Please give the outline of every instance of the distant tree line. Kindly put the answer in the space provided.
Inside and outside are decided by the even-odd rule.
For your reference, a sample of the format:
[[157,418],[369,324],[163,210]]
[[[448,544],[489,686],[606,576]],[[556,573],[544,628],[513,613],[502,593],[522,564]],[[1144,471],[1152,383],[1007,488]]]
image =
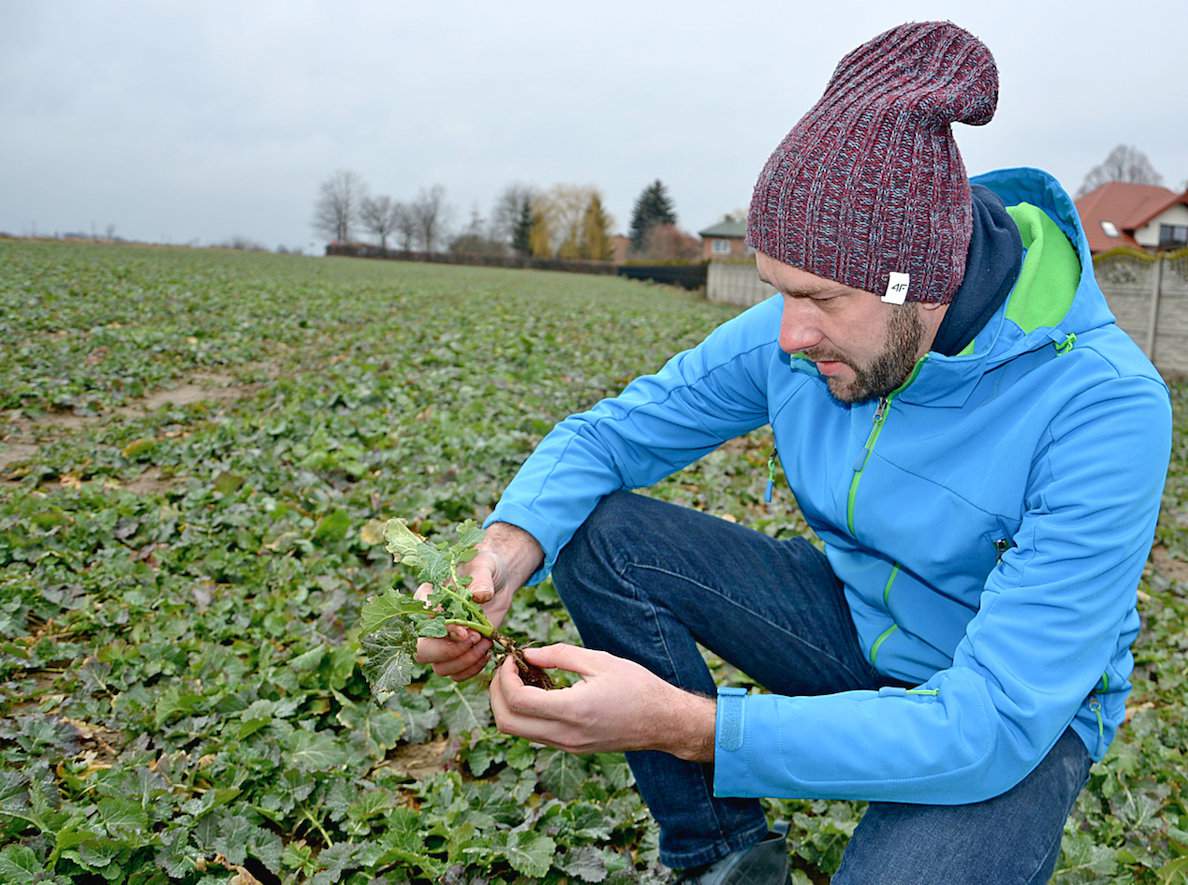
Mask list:
[[[571,260],[609,261],[615,258],[613,223],[599,188],[590,185],[556,184],[546,190],[522,183],[508,184],[497,197],[488,218],[474,205],[466,222],[458,229],[450,229],[455,213],[441,184],[421,189],[415,198],[404,202],[387,195],[371,195],[361,176],[349,170],[338,170],[321,184],[315,205],[314,229],[333,243],[348,244],[367,236],[385,252],[390,244],[399,250],[432,253],[446,251],[457,254]],[[633,208],[629,258],[663,260],[697,260],[700,256],[700,241],[677,227],[672,200],[658,179],[644,189]]]
[[1154,167],[1147,155],[1135,146],[1123,144],[1118,144],[1111,150],[1104,161],[1094,167],[1089,171],[1075,195],[1076,200],[1104,184],[1111,182],[1124,182],[1153,185],[1162,185],[1163,177]]
[[[1112,149],[1104,160],[1092,168],[1086,175],[1074,198],[1079,199],[1104,184],[1112,182],[1123,182],[1159,186],[1163,186],[1164,179],[1146,154],[1135,145],[1119,144]],[[1188,191],[1188,178],[1184,178],[1178,185],[1179,192]]]

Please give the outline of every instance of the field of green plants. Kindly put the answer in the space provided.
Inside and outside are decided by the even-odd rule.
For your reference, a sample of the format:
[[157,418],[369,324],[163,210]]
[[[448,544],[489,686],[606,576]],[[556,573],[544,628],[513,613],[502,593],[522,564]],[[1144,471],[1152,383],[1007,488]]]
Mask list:
[[[703,336],[732,311],[672,290],[604,277],[257,254],[0,241],[0,882],[661,882],[654,829],[621,755],[571,756],[500,735],[492,726],[482,677],[460,685],[424,670],[408,690],[379,705],[369,693],[355,640],[363,600],[406,576],[375,541],[377,520],[400,516],[426,536],[489,512],[513,472],[555,421],[609,394]],[[1157,543],[1140,591],[1144,624],[1128,724],[1083,793],[1067,830],[1056,882],[1168,882],[1188,879],[1188,800],[1185,796],[1188,621],[1186,387],[1175,388],[1177,435]],[[807,531],[787,494],[763,504],[769,431],[727,445],[651,492],[782,537]],[[846,802],[770,801],[770,816],[789,820],[798,882],[824,882],[836,868],[862,806]],[[507,628],[540,643],[578,638],[549,583],[518,595]]]

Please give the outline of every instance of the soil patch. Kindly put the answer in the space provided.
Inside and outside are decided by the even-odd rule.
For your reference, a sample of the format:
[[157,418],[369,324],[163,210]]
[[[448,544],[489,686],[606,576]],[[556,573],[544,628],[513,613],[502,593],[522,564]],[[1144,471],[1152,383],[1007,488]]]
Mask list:
[[[199,402],[229,402],[243,398],[261,389],[261,384],[238,385],[231,376],[214,373],[202,373],[194,376],[186,383],[178,387],[156,392],[109,412],[91,416],[83,416],[66,413],[53,413],[29,419],[12,412],[0,413],[0,478],[13,481],[4,476],[10,466],[37,457],[40,444],[56,439],[55,431],[71,432],[86,429],[115,415],[126,418],[140,418],[166,406],[180,407]],[[162,479],[159,471],[150,470],[126,486],[133,491],[147,493],[163,490],[177,481]]]
[[181,477],[175,476],[166,477],[159,468],[151,467],[135,479],[123,485],[123,489],[137,494],[146,495],[163,493],[179,485],[185,480]]
[[224,375],[208,374],[193,377],[190,382],[176,388],[156,392],[134,403],[116,410],[117,414],[132,417],[140,417],[168,405],[183,406],[202,401],[229,401],[241,398],[259,387],[255,385],[234,385],[234,379]]
[[33,459],[39,450],[38,446],[30,443],[12,442],[5,442],[0,450],[0,473],[4,472],[12,464]]
[[1188,563],[1172,555],[1164,545],[1157,545],[1152,548],[1151,555],[1151,561],[1156,571],[1172,582],[1184,586],[1188,586]]
[[383,766],[417,780],[443,770],[449,740],[446,736],[426,742],[415,744],[407,744],[397,747],[389,756]]

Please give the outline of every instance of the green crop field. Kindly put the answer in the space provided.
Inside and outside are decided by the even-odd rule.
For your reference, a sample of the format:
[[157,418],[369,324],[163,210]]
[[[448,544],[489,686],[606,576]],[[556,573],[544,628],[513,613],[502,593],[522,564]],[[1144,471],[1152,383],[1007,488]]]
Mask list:
[[[555,421],[606,396],[701,338],[732,311],[671,290],[603,277],[223,252],[0,241],[0,882],[371,882],[646,882],[660,879],[655,832],[621,755],[571,756],[501,735],[492,728],[483,677],[461,685],[425,672],[382,707],[369,695],[356,642],[358,612],[365,598],[407,577],[373,541],[375,521],[402,515],[424,535],[488,513],[518,466]],[[1188,628],[1186,388],[1176,387],[1177,435],[1157,544],[1139,593],[1144,621],[1128,724],[1081,796],[1066,835],[1056,882],[1184,882],[1188,868],[1188,808],[1185,797]],[[764,505],[769,430],[729,444],[651,492],[782,537],[808,531],[787,492]],[[798,882],[823,882],[836,867],[862,806],[846,802],[770,801],[769,816],[790,819]],[[508,628],[537,642],[577,639],[550,583],[518,594]],[[721,680],[745,678],[715,661]]]

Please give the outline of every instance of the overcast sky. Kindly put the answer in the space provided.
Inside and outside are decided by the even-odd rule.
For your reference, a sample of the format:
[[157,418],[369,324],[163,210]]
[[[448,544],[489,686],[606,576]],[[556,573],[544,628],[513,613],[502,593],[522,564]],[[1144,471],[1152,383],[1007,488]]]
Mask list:
[[1188,69],[1184,66],[1188,3],[1044,2],[731,2],[466,3],[340,2],[0,2],[0,230],[18,234],[114,229],[129,239],[210,243],[241,234],[265,244],[321,250],[310,224],[318,184],[338,167],[357,171],[373,192],[408,200],[423,186],[442,183],[460,226],[475,206],[486,216],[497,193],[509,182],[590,184],[601,188],[619,231],[626,230],[635,196],[655,177],[668,185],[682,226],[694,232],[747,203],[756,174],[781,137],[819,97],[838,59],[853,47],[901,21],[949,18],[983,39],[998,60],[1001,85],[997,117],[985,128],[954,127],[970,174],[1004,166],[1033,165],[1051,170],[1070,191],[1120,141],[1145,150],[1168,187],[1180,187],[1188,176]]

